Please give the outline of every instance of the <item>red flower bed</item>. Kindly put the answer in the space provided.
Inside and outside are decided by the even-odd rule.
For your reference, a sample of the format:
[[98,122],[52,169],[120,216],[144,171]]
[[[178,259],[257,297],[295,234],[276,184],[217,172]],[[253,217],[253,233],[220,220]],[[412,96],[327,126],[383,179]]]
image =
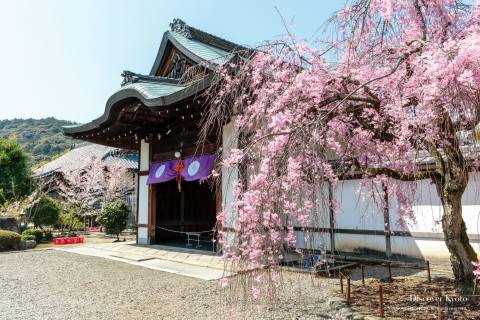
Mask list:
[[88,227],[87,226],[86,231],[98,232],[101,232],[102,231],[102,227]]
[[84,242],[84,238],[82,237],[68,237],[66,238],[57,238],[53,239],[53,243],[56,245],[73,244],[79,243],[83,243]]

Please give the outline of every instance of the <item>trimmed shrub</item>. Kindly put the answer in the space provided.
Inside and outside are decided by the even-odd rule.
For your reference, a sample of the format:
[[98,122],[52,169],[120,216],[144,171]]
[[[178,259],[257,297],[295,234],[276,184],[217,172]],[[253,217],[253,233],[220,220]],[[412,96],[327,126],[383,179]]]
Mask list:
[[117,200],[106,205],[104,209],[98,214],[97,221],[105,228],[105,233],[110,234],[116,235],[119,241],[119,235],[127,226],[128,221],[129,209],[128,205],[125,201],[121,200]]
[[59,218],[60,210],[60,206],[56,200],[44,194],[40,198],[29,210],[29,215],[31,220],[36,227],[51,226],[57,224]]
[[[27,229],[22,232],[22,237],[25,236],[33,236],[34,238],[28,240],[34,240],[38,243],[40,243],[42,241],[43,237],[43,231],[38,229]],[[26,238],[25,240],[27,240]]]
[[12,231],[4,230],[0,230],[0,251],[15,249],[17,249],[20,242],[21,238],[20,234],[17,233]]
[[67,232],[72,232],[76,230],[80,230],[83,226],[84,228],[84,223],[78,215],[77,213],[82,209],[75,205],[69,205],[65,211],[60,214],[58,221],[61,230],[67,229],[69,231]]
[[25,230],[30,229],[27,225],[21,225],[19,228],[19,229],[18,233],[22,234]]
[[67,237],[76,237],[77,235],[77,233],[73,231],[69,231],[67,234]]
[[53,236],[52,232],[48,231],[45,231],[43,235],[43,240],[47,242],[51,242],[53,240]]
[[30,234],[22,234],[21,236],[21,240],[35,240],[36,242],[36,237],[34,235]]

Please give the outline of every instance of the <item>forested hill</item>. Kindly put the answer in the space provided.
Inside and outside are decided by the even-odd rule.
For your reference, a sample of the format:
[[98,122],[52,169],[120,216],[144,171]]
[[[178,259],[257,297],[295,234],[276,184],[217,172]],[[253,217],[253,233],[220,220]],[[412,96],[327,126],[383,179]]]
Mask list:
[[51,158],[51,157],[71,148],[75,144],[74,140],[64,135],[61,126],[76,124],[70,121],[60,120],[51,117],[42,119],[24,119],[0,120],[0,137],[6,138],[15,135],[18,142],[23,146],[24,150],[32,155],[32,164],[34,165]]

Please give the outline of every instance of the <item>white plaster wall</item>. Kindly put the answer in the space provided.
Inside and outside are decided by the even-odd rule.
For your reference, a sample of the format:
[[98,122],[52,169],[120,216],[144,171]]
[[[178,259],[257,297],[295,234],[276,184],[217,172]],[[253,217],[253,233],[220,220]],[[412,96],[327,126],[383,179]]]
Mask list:
[[139,200],[138,211],[139,209],[138,216],[138,224],[148,224],[148,193],[147,176],[140,176],[139,179],[139,187],[138,185],[139,193],[139,197],[138,202]]
[[[338,182],[333,194],[339,205],[335,218],[336,228],[344,229],[384,231],[384,219],[380,200],[377,195],[374,199],[367,190],[364,194],[358,192],[360,180],[347,180]],[[441,221],[442,207],[434,185],[427,180],[406,183],[408,188],[415,190],[413,208],[416,217],[415,221],[409,221],[406,226],[398,225],[399,215],[395,198],[389,197],[389,215],[392,232],[403,231],[433,233],[442,233]],[[411,237],[391,236],[391,243],[392,253],[433,260],[439,259],[444,260],[449,259],[449,253],[443,239],[429,239],[422,237]],[[463,217],[466,224],[468,233],[477,235],[470,238],[473,248],[480,254],[480,173],[470,174],[469,183],[462,199]],[[384,252],[386,247],[384,235],[368,235],[344,234],[336,233],[335,238],[335,245],[337,250],[351,252],[361,249],[369,249]],[[323,247],[330,248],[330,238],[328,233],[315,233],[309,232],[310,238],[305,242],[305,233],[298,231],[297,236],[297,248],[319,249]],[[222,171],[222,203],[224,209],[230,209],[229,205],[233,202],[234,198],[232,187],[238,178],[237,168]],[[223,149],[226,156],[232,147],[236,147],[236,143],[233,124],[229,123],[223,129]],[[329,216],[328,207],[320,206],[317,210],[318,216],[312,220],[311,227],[329,227]],[[235,233],[225,233],[225,242],[230,243],[234,242]],[[236,215],[227,216],[229,223],[223,227],[233,227]],[[318,194],[327,194],[325,190]]]
[[384,230],[384,222],[383,213],[380,200],[378,197],[372,198],[368,191],[358,194],[360,180],[346,180],[344,181],[339,181],[334,191],[335,198],[339,205],[337,212],[335,214],[335,218],[336,228],[345,229],[367,229]]
[[[392,229],[401,230],[407,230],[415,232],[433,232],[442,233],[441,221],[443,209],[435,187],[429,180],[422,180],[406,184],[416,189],[414,190],[415,200],[413,204],[413,209],[415,213],[415,220],[409,222],[405,229],[394,223],[399,220],[399,216],[395,199],[391,199],[390,204],[390,215],[392,223]],[[462,215],[467,227],[468,234],[480,234],[480,175],[476,173],[469,174],[469,182],[462,198]]]
[[310,232],[296,231],[295,234],[296,238],[296,242],[295,247],[305,249],[315,249],[320,250],[318,249],[330,250],[330,233]]
[[144,245],[148,244],[148,229],[145,227],[139,227],[137,233],[138,231],[138,244]]
[[412,192],[415,200],[414,200],[412,209],[415,213],[415,220],[408,220],[406,226],[399,225],[399,222],[401,217],[397,209],[398,205],[396,200],[394,197],[390,197],[389,202],[389,211],[392,231],[401,230],[401,231],[422,232],[433,232],[437,233],[442,232],[441,222],[442,206],[434,185],[428,180],[420,180],[415,182],[407,182],[403,183],[404,187]]
[[[415,221],[410,221],[404,226],[398,225],[399,215],[395,198],[389,197],[389,213],[392,231],[403,231],[433,233],[442,233],[441,219],[443,210],[434,185],[428,179],[414,182],[406,182],[408,188],[414,192],[414,198],[413,209],[415,213]],[[359,180],[350,180],[341,182],[335,191],[335,195],[340,207],[336,217],[337,228],[354,229],[366,229],[383,230],[383,215],[380,207],[371,199],[359,199],[357,193]],[[391,236],[391,243],[392,253],[433,260],[439,259],[444,260],[449,259],[449,253],[443,239],[429,239],[422,237],[411,237]],[[462,198],[463,217],[469,234],[475,234],[470,240],[473,247],[480,255],[480,239],[479,235],[480,225],[480,174],[474,173],[470,175],[469,183]],[[336,249],[349,252],[359,248],[378,250],[385,252],[385,237],[372,235],[336,234]]]
[[467,233],[474,234],[480,234],[480,173],[473,173],[469,175],[469,182],[465,191],[462,198],[462,210],[463,218],[465,222],[467,229]]
[[[147,184],[147,180],[148,176],[144,175],[139,176],[138,189],[138,224],[142,225],[148,225],[148,193],[149,189]],[[142,140],[141,139],[140,152],[140,156],[139,167],[140,171],[149,171],[150,151],[149,144]],[[137,236],[137,240],[139,244],[148,244],[148,228],[142,227],[138,227]]]
[[310,222],[310,226],[315,227],[326,228],[330,228],[330,211],[329,204],[330,206],[329,199],[329,186],[326,182],[320,189],[317,193],[316,197],[319,202],[319,204],[316,209],[317,212],[316,217],[312,218]]
[[[318,206],[314,209],[315,213],[312,212],[307,226],[315,228],[330,228],[330,216],[329,201],[329,197],[328,184],[324,184],[319,190],[316,194],[316,199],[311,199],[318,202]],[[302,225],[296,221],[292,221],[293,227],[302,227]]]
[[[238,180],[238,170],[236,166],[228,169],[222,169],[222,210],[230,213],[226,218],[227,222],[223,227],[231,228],[235,225],[236,215],[234,214],[231,206],[235,199],[233,193],[233,187]],[[237,147],[237,142],[233,121],[232,121],[223,127],[222,138],[222,142],[223,154],[224,158],[228,157],[229,151],[233,148]]]
[[142,138],[140,148],[140,171],[144,171],[149,170],[149,161],[150,157],[149,152],[150,152],[149,147],[149,143],[145,142]]
[[348,252],[354,252],[363,249],[375,250],[376,251],[385,252],[385,237],[382,235],[369,235],[351,234],[347,234],[335,233],[335,249],[338,250]]
[[391,239],[392,254],[399,254],[407,256],[416,257],[422,259],[424,258],[430,260],[447,260],[449,257],[449,253],[444,241],[440,239],[430,239],[410,237],[397,237],[393,236]]

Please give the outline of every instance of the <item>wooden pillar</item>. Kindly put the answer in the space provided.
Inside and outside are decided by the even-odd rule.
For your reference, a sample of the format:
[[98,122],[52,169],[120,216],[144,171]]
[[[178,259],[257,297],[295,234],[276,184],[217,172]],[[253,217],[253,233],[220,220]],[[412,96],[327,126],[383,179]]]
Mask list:
[[389,210],[388,191],[387,187],[384,183],[382,186],[384,198],[383,200],[384,202],[383,210],[384,222],[384,229],[385,237],[386,251],[385,249],[387,259],[391,259],[391,232],[390,227]]
[[[148,226],[147,231],[148,229],[148,244],[155,244],[156,222],[156,188],[155,184],[148,185]],[[148,168],[152,162],[153,158],[153,143],[152,134],[149,134],[148,141],[149,142],[148,149]]]
[[332,207],[332,206],[334,199],[334,191],[331,183],[329,181],[328,183],[329,203],[329,223],[330,243],[330,250],[331,254],[334,254],[335,248],[335,213]]
[[185,192],[182,190],[180,193],[180,199],[181,197],[180,204],[180,231],[184,232],[186,231],[185,228]]
[[154,244],[155,242],[156,224],[156,185],[152,184],[148,186],[148,244]]

